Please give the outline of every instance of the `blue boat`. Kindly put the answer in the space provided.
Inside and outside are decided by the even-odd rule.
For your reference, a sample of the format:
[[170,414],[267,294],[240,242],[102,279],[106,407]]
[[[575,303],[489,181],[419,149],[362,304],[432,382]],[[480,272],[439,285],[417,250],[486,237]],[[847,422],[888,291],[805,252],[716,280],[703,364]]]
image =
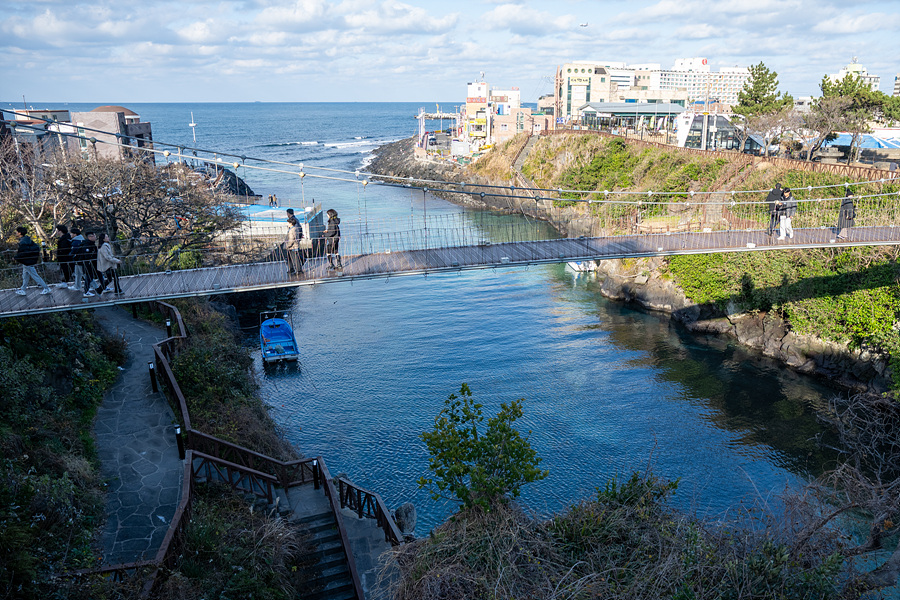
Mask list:
[[277,314],[263,312],[260,316],[260,344],[262,356],[264,363],[283,361],[295,361],[299,359],[299,349],[293,331],[289,315],[271,316]]

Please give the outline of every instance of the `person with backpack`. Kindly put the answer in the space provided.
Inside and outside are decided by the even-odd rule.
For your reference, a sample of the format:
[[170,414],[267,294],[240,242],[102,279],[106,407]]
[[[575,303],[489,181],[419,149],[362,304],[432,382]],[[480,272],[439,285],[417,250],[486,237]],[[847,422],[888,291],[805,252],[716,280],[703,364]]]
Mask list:
[[[340,221],[337,211],[333,209],[329,209],[326,214],[328,215],[327,227],[324,235],[326,242],[325,250],[328,260],[330,269],[343,270],[341,259],[339,252],[339,245],[341,232],[339,227]],[[337,264],[335,266],[335,256]]]
[[71,242],[70,258],[74,273],[74,283],[68,286],[68,290],[78,290],[83,288],[84,272],[83,267],[78,259],[80,247],[85,241],[80,229],[73,227],[71,230],[72,237]]
[[29,281],[32,280],[43,288],[41,295],[51,294],[51,290],[44,280],[38,275],[35,266],[39,261],[41,252],[39,247],[27,234],[27,230],[24,226],[20,226],[15,229],[15,234],[19,241],[17,252],[14,258],[18,262],[23,266],[22,278],[23,282],[21,288],[15,292],[18,295],[25,296]]
[[51,236],[57,238],[57,245],[56,258],[60,268],[62,278],[62,282],[57,286],[60,288],[72,288],[68,282],[72,275],[72,264],[71,260],[72,244],[72,238],[66,226],[59,223]]
[[76,258],[77,264],[81,266],[83,274],[83,298],[89,298],[95,295],[91,288],[92,281],[100,278],[96,271],[96,265],[98,250],[96,243],[96,236],[94,232],[89,232],[85,234],[87,239],[78,247]]

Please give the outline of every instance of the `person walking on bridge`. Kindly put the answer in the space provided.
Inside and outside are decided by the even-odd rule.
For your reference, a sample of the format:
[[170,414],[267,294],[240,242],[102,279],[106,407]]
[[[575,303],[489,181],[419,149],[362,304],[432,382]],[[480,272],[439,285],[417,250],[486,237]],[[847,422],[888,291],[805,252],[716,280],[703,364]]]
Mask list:
[[59,223],[55,229],[52,236],[57,238],[57,247],[56,256],[61,272],[62,282],[57,286],[60,288],[70,287],[68,282],[72,274],[72,264],[71,260],[72,244],[72,238],[66,226]]
[[782,198],[782,191],[780,183],[776,183],[775,187],[769,192],[766,201],[767,202],[770,216],[767,233],[771,237],[774,233],[779,226],[779,209]]
[[94,279],[99,279],[96,269],[96,265],[98,250],[96,243],[96,234],[88,231],[85,235],[86,239],[80,243],[75,251],[74,259],[77,265],[81,267],[83,282],[83,298],[89,298],[95,295],[92,290],[91,285]]
[[848,228],[853,227],[856,214],[855,209],[854,196],[851,190],[847,190],[846,195],[843,199],[839,211],[839,217],[837,223],[837,230],[838,228],[837,239],[847,239]]
[[29,281],[32,280],[43,288],[41,295],[51,294],[51,290],[44,280],[38,275],[35,266],[39,261],[41,252],[39,247],[27,234],[27,230],[24,226],[20,226],[15,229],[15,234],[18,239],[18,248],[14,259],[22,265],[22,287],[14,293],[18,295],[25,296]]
[[792,225],[792,217],[797,213],[797,202],[792,195],[791,188],[783,188],[782,208],[779,212],[780,225],[779,226],[779,235],[778,240],[784,240],[786,235],[791,238],[795,237]]
[[292,215],[288,219],[288,224],[289,228],[285,240],[285,248],[287,255],[287,260],[289,269],[287,274],[303,273],[303,266],[304,262],[301,253],[301,241],[303,237],[302,229],[296,217]]
[[100,286],[95,290],[99,297],[106,289],[111,281],[114,285],[114,294],[121,295],[122,293],[117,272],[118,265],[121,264],[121,260],[115,257],[113,251],[108,235],[105,233],[100,233],[99,242],[99,248],[97,256],[97,269],[99,273]]
[[[339,253],[340,231],[340,221],[337,211],[333,209],[329,209],[326,214],[329,216],[325,233],[326,245],[325,251],[328,258],[330,269],[343,269],[341,259]],[[335,264],[335,256],[336,258],[336,267]]]

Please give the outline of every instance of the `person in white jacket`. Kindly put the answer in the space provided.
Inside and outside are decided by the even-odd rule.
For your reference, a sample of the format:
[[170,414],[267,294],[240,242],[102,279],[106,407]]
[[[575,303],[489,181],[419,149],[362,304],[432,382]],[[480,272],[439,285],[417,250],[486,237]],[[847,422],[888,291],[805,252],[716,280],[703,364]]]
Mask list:
[[114,285],[114,291],[116,295],[121,295],[122,293],[117,272],[118,265],[121,264],[121,260],[115,257],[113,251],[108,235],[100,232],[98,242],[99,248],[97,258],[97,268],[100,280],[100,285],[96,291],[98,296],[102,294],[111,281]]

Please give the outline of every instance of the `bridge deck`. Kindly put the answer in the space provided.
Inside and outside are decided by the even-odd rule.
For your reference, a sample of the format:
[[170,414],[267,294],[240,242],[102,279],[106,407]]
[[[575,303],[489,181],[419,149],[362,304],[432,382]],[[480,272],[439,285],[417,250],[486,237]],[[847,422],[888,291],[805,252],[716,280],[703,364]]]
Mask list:
[[658,234],[516,242],[345,256],[343,272],[327,269],[324,259],[313,259],[307,263],[305,274],[289,276],[284,262],[266,262],[144,274],[120,278],[123,294],[119,297],[108,292],[99,297],[84,299],[80,292],[54,287],[51,295],[40,295],[37,287],[29,288],[27,296],[15,295],[15,289],[0,290],[0,317],[44,313],[142,301],[306,285],[329,281],[398,275],[562,262],[576,260],[606,259],[703,253],[900,244],[900,226],[853,227],[850,240],[837,240],[831,228],[795,229],[795,238],[780,241],[760,230]]

